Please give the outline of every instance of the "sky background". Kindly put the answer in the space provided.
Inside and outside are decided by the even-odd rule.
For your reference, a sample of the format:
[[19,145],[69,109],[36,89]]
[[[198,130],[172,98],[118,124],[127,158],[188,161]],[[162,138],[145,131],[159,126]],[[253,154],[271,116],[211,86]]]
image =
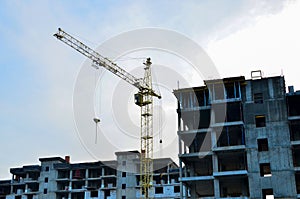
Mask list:
[[[126,0],[98,1],[78,1],[74,2],[66,1],[24,1],[2,0],[0,6],[0,111],[0,179],[10,178],[9,168],[32,164],[39,164],[38,157],[71,155],[71,162],[88,161],[96,160],[82,144],[77,135],[72,106],[74,86],[79,70],[87,59],[55,39],[53,35],[59,26],[95,49],[105,41],[121,33],[141,28],[154,27],[176,31],[197,42],[210,56],[222,77],[245,75],[248,79],[252,70],[262,70],[265,77],[284,74],[288,85],[294,85],[296,90],[300,90],[299,74],[300,58],[300,1],[265,0],[215,1],[208,0],[194,1],[135,1]],[[101,84],[101,92],[97,95],[108,95],[101,102],[101,110],[105,113],[105,103],[116,95],[110,91],[108,85]],[[169,66],[175,64],[175,60],[165,54],[163,63],[157,58],[155,60],[157,64],[164,64],[169,61]],[[158,58],[157,52],[146,52],[134,53],[129,57],[147,57],[151,53]],[[108,151],[101,159],[114,159],[114,151]],[[199,79],[192,79],[192,86],[200,86],[204,83]],[[90,137],[96,136],[89,128],[86,135]],[[131,63],[136,65],[143,61],[133,59]],[[175,110],[169,118],[177,119]],[[163,104],[168,108],[173,106],[167,101]],[[140,149],[137,145],[123,149]],[[139,112],[129,117],[138,118]],[[133,105],[128,105],[127,109],[131,110]],[[96,126],[91,122],[91,130]],[[173,132],[167,132],[176,135],[176,128]],[[96,148],[103,149],[99,143]],[[181,63],[184,71],[185,63]],[[114,136],[115,129],[110,133]],[[174,90],[177,84],[174,80]]]

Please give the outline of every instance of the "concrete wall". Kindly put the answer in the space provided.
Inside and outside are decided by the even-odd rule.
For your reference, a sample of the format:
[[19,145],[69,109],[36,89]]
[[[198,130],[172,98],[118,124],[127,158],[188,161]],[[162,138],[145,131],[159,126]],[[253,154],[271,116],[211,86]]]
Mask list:
[[[39,198],[42,199],[56,199],[56,195],[55,192],[57,189],[56,179],[57,177],[57,170],[54,169],[53,166],[54,163],[62,163],[59,161],[44,161],[46,162],[41,162],[41,170],[39,180],[40,183],[39,188],[39,193],[40,191]],[[47,177],[48,179],[48,183],[45,183],[45,178]],[[43,194],[45,189],[46,191],[47,189],[47,194]],[[46,170],[47,167],[49,167],[49,171]]]
[[[117,198],[121,198],[122,196],[126,196],[126,198],[136,198],[136,188],[135,188],[137,184],[136,179],[136,174],[139,173],[136,163],[139,157],[137,153],[131,152],[123,152],[125,153],[119,152],[121,153],[116,153],[117,155],[117,179],[118,177],[117,186]],[[126,185],[126,189],[122,189],[122,184]],[[126,177],[122,177],[122,173],[126,173]]]
[[[247,85],[245,88],[245,98],[244,107],[245,129],[248,166],[249,186],[251,198],[262,198],[262,189],[273,189],[273,192],[276,198],[296,198],[296,190],[293,166],[290,140],[285,96],[285,86],[283,77],[275,77],[277,78],[272,78],[247,81]],[[261,177],[260,172],[260,163],[270,163],[272,176],[268,177]],[[257,139],[261,138],[268,138],[268,151],[259,152],[258,149]],[[266,127],[256,127],[255,118],[258,115],[265,115],[266,121]],[[263,104],[254,103],[253,95],[256,93],[263,93]]]

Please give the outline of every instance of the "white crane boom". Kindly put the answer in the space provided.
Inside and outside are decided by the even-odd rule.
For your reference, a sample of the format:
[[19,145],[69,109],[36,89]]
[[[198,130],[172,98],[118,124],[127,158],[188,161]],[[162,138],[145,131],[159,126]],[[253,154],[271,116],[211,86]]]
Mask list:
[[144,63],[145,67],[145,71],[144,78],[137,78],[126,71],[110,60],[104,57],[72,36],[65,32],[59,28],[57,33],[54,34],[55,37],[71,47],[88,58],[92,60],[95,65],[101,66],[108,70],[122,79],[126,81],[130,84],[138,88],[139,92],[135,96],[135,104],[141,107],[141,135],[140,139],[141,143],[140,168],[140,174],[141,188],[140,197],[146,199],[151,198],[150,188],[152,187],[153,177],[153,118],[152,120],[153,112],[153,96],[160,98],[162,97],[153,91],[152,88],[151,63],[150,58],[147,59],[146,63]]

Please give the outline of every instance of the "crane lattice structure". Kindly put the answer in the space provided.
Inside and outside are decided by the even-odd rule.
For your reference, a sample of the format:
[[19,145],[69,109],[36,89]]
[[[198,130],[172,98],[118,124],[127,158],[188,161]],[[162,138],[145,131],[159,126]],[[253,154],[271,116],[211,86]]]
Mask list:
[[152,89],[151,62],[149,57],[144,64],[145,68],[144,78],[137,78],[120,67],[116,64],[110,60],[101,55],[97,52],[75,38],[61,29],[59,28],[57,33],[53,35],[58,39],[71,47],[91,60],[95,65],[103,67],[127,82],[132,85],[139,89],[138,93],[134,95],[135,99],[135,104],[141,107],[141,135],[140,140],[141,144],[140,148],[141,152],[140,159],[140,176],[141,186],[140,197],[148,199],[148,198],[152,198],[149,192],[152,186],[153,178],[153,112],[153,96],[156,97],[161,98],[160,94],[158,94]]

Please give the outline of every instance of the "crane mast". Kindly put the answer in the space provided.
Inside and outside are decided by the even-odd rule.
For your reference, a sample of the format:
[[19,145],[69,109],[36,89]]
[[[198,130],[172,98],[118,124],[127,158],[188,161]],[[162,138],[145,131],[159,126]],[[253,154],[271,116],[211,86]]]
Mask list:
[[110,60],[104,57],[97,52],[92,49],[69,34],[59,28],[57,33],[54,34],[55,37],[71,47],[91,60],[95,64],[103,67],[127,82],[132,85],[139,89],[138,93],[134,97],[136,105],[140,106],[141,112],[141,127],[140,148],[141,152],[140,157],[140,179],[141,185],[140,194],[140,198],[147,198],[152,198],[149,192],[152,185],[153,177],[153,111],[153,96],[160,98],[162,97],[152,89],[151,62],[150,58],[147,58],[144,69],[145,71],[143,79],[137,78],[120,67],[116,64]]

